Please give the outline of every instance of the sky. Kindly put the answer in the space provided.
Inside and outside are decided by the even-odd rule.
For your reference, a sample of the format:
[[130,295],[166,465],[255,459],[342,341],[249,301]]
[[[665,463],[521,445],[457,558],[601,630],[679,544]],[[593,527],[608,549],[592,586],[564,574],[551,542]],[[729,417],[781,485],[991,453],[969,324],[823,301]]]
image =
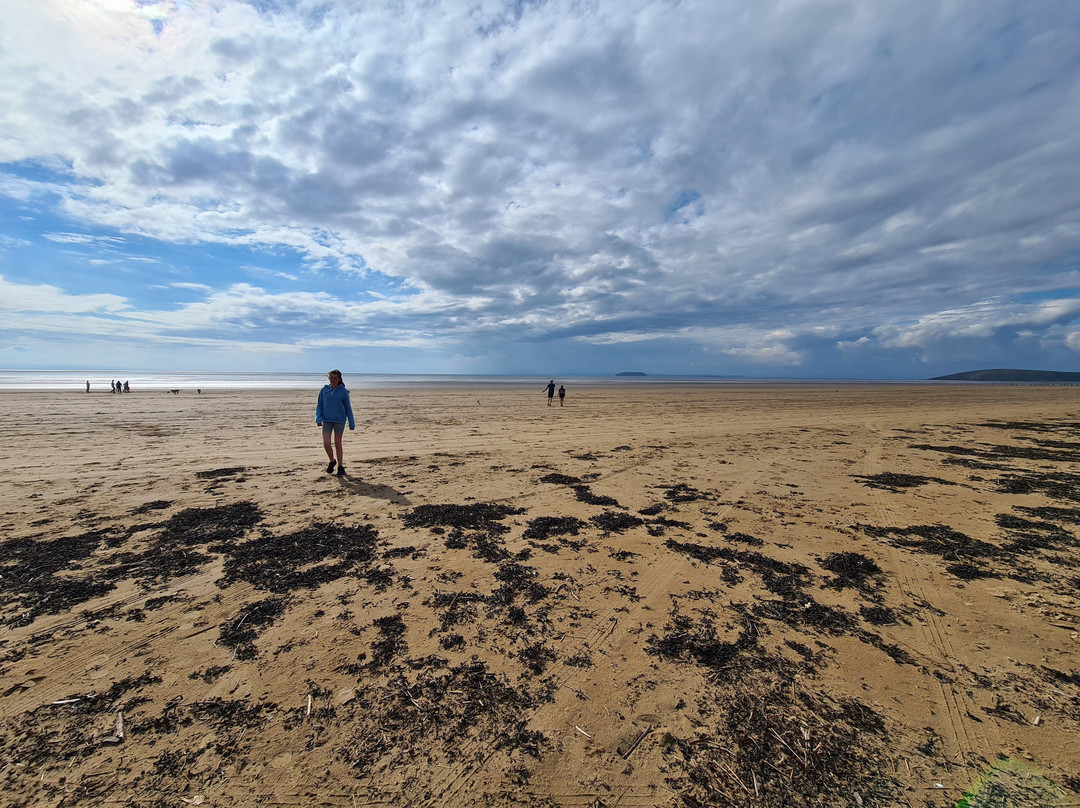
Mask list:
[[602,376],[620,372],[798,378],[917,379],[985,367],[1080,371],[1080,3],[1063,0],[445,0],[0,0],[0,368],[391,372]]

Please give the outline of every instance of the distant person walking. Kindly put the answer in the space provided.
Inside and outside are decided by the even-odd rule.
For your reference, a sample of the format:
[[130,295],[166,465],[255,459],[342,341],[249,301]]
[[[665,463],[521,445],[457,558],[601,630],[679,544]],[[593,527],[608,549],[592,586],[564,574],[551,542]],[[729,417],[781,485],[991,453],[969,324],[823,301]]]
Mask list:
[[[323,386],[319,394],[315,416],[317,425],[322,426],[323,444],[329,460],[326,470],[328,474],[333,474],[337,465],[337,476],[345,476],[345,468],[343,458],[342,438],[346,421],[351,431],[356,428],[348,390],[343,383],[341,372],[335,369],[328,373],[329,384]],[[331,435],[335,446],[331,447]]]
[[547,405],[551,407],[555,391],[555,384],[553,380],[551,380],[546,387],[547,395]]
[[89,393],[90,391],[90,382],[88,379],[86,382],[86,392]]
[[560,407],[564,406],[564,402],[566,394],[565,386],[560,385],[558,392],[558,396],[560,403]]
[[129,381],[125,380],[123,384],[123,392],[125,393],[129,393],[130,391]]

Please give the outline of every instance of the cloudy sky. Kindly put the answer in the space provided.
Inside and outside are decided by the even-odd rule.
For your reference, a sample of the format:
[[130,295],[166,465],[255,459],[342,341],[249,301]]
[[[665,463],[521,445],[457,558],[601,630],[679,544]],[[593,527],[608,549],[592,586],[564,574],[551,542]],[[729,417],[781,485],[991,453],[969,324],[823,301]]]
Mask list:
[[0,367],[195,370],[348,370],[384,372],[594,374],[622,372],[842,378],[918,378],[992,366],[1080,371],[1080,3],[1060,0],[515,0],[0,0]]

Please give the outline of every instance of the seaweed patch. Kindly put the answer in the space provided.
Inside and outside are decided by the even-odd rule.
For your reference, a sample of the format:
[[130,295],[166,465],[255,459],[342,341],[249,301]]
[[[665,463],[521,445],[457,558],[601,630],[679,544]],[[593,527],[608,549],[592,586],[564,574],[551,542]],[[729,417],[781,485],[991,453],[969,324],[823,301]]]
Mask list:
[[224,574],[220,586],[242,580],[264,590],[286,594],[297,589],[314,588],[324,583],[357,573],[370,577],[378,572],[372,567],[378,533],[371,525],[347,526],[328,524],[316,524],[309,528],[280,536],[268,533],[258,538],[236,545],[220,545],[212,549],[225,553]]
[[465,529],[484,530],[505,532],[510,529],[501,523],[509,516],[524,513],[523,509],[497,504],[478,503],[465,505],[445,504],[420,505],[403,517],[403,524],[407,527],[453,527]]
[[853,475],[857,479],[862,480],[867,487],[896,492],[904,489],[918,487],[932,483],[944,485],[956,485],[956,483],[940,478],[927,476],[887,472],[883,472],[875,475]]

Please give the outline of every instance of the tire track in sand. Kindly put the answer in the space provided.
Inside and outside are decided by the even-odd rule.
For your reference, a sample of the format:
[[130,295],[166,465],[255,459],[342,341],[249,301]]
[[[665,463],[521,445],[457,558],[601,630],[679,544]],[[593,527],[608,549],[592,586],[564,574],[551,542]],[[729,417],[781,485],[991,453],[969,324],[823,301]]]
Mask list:
[[[126,623],[117,633],[114,646],[107,650],[80,642],[77,635],[102,613],[111,609],[132,606],[154,598],[179,596],[191,592],[213,591],[213,582],[220,577],[220,570],[212,569],[175,579],[166,586],[125,596],[100,599],[93,610],[42,622],[18,638],[14,646],[33,650],[6,672],[6,677],[16,681],[21,677],[35,682],[35,688],[20,693],[13,690],[3,703],[3,714],[15,713],[38,706],[42,699],[60,698],[69,695],[75,683],[84,680],[90,671],[92,680],[115,681],[118,674],[113,666],[118,660],[133,660],[140,649],[154,646],[168,636],[173,643],[181,643],[214,629],[245,600],[253,595],[254,589],[248,585],[234,586],[228,591],[218,592],[216,600],[204,604],[194,615],[181,603],[182,611],[166,609],[150,621]],[[63,644],[60,648],[38,645],[47,637]]]
[[[924,619],[918,621],[924,644],[920,651],[936,666],[955,676],[956,670],[953,661],[956,653],[948,631],[937,609],[930,604],[925,590],[918,577],[907,572],[910,562],[893,542],[887,542],[897,583],[902,593],[922,608]],[[933,682],[929,689],[937,706],[944,709],[934,712],[938,715],[944,711],[948,735],[960,757],[966,762],[973,757],[981,761],[988,746],[986,738],[966,716],[972,714],[975,706],[961,690],[931,672],[929,677]],[[886,427],[881,424],[872,424],[869,444],[863,457],[863,475],[872,476],[882,472],[882,455]],[[885,495],[880,489],[868,487],[873,512],[877,526],[882,528],[899,527]]]

